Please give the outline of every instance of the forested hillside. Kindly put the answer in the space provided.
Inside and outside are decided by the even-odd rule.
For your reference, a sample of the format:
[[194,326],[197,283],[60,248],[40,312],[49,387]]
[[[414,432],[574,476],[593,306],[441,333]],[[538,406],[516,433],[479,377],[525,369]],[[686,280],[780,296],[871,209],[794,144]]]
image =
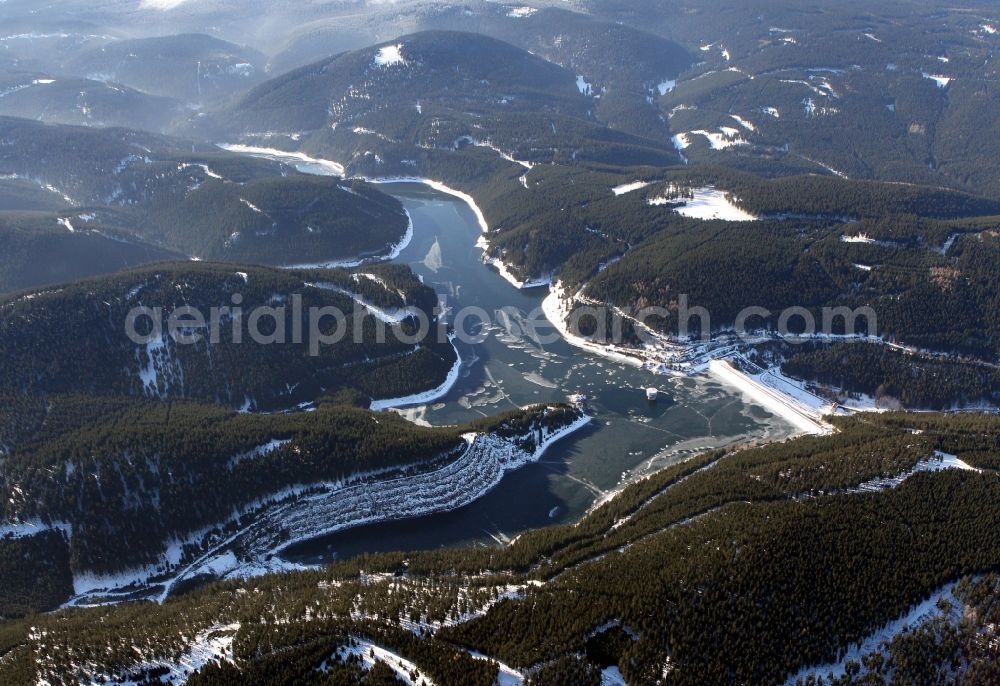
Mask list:
[[383,45],[338,55],[264,83],[218,117],[192,121],[192,134],[237,137],[252,140],[262,131],[270,131],[269,140],[327,154],[353,169],[374,175],[398,172],[408,166],[419,172],[427,155],[470,147],[493,148],[492,154],[529,163],[571,160],[643,160],[660,165],[678,160],[670,143],[607,128],[593,111],[600,95],[575,73],[494,38],[462,32],[427,31],[402,37]]
[[889,405],[898,402],[909,408],[937,410],[994,404],[1000,399],[1000,370],[995,365],[950,359],[946,357],[917,355],[873,344],[857,343],[826,346],[811,344],[799,349],[787,351],[788,355],[781,365],[782,371],[794,377],[846,392],[848,396],[861,394],[874,398],[878,404]]
[[[456,450],[461,442],[457,430],[436,431],[413,426],[391,413],[377,418],[362,409],[326,404],[315,412],[268,415],[237,414],[214,405],[116,399],[87,396],[57,396],[51,399],[37,430],[24,431],[10,447],[1,474],[6,499],[0,521],[65,523],[72,532],[70,566],[77,571],[113,572],[157,561],[168,541],[182,539],[205,526],[217,525],[256,500],[294,485],[343,479],[351,475],[437,459]],[[24,418],[6,416],[8,422]]]
[[[996,130],[990,114],[996,68],[990,56],[997,43],[995,7],[974,1],[957,7],[910,1],[896,3],[828,2],[805,6],[784,0],[739,5],[713,0],[689,12],[676,2],[604,0],[587,5],[596,15],[698,47],[704,62],[683,74],[660,101],[676,134],[687,134],[684,154],[694,161],[710,161],[740,168],[772,172],[804,166],[820,174],[832,169],[847,176],[949,186],[996,195],[995,157]],[[713,143],[706,133],[720,136]]]
[[84,75],[91,78],[123,84],[144,92],[202,106],[222,103],[246,90],[263,78],[265,58],[258,51],[207,35],[193,34],[180,34],[130,40],[120,40],[82,50],[63,66],[67,71]]
[[[306,176],[277,163],[230,154],[213,147],[126,129],[97,129],[44,125],[21,119],[2,119],[0,125],[6,144],[0,148],[0,170],[15,180],[47,190],[74,209],[52,218],[68,230],[85,229],[93,221],[117,227],[135,242],[149,245],[151,253],[167,251],[205,259],[283,265],[345,261],[388,254],[406,235],[409,222],[399,202],[363,182]],[[102,271],[101,266],[85,262],[81,267],[86,274]],[[26,204],[12,200],[10,204],[16,207]],[[29,232],[31,224],[18,227]]]
[[[132,235],[93,220],[88,222],[78,220],[71,232],[60,220],[66,218],[46,213],[0,212],[0,292],[5,293],[51,284],[60,283],[157,261],[184,259],[183,255],[160,247],[139,241]],[[24,195],[20,193],[11,203],[23,204]]]
[[671,135],[654,98],[697,59],[678,44],[651,33],[615,22],[599,21],[590,15],[557,7],[537,8],[484,4],[473,11],[445,5],[417,9],[417,20],[423,28],[447,28],[485,34],[505,41],[536,54],[577,74],[595,96],[595,116],[612,128],[643,137],[668,142]]
[[53,211],[70,208],[70,203],[57,190],[43,186],[31,180],[19,178],[12,174],[0,175],[0,210],[5,212],[15,210],[32,212]]
[[750,326],[774,329],[779,311],[796,305],[813,311],[818,326],[822,325],[822,307],[872,307],[878,330],[856,330],[858,334],[878,335],[919,348],[976,355],[993,362],[997,353],[997,336],[990,316],[998,290],[993,265],[997,244],[993,230],[975,222],[943,223],[895,216],[890,219],[847,224],[812,221],[774,221],[739,222],[676,220],[593,278],[584,292],[595,298],[620,305],[630,312],[654,303],[671,309],[671,321],[664,322],[664,330],[677,332],[677,296],[687,293],[690,302],[709,309],[713,330],[731,327],[741,309],[757,305],[774,313],[769,318],[754,318]]
[[130,127],[159,132],[168,131],[173,122],[187,113],[180,100],[152,95],[120,84],[81,78],[67,78],[18,70],[0,74],[0,116],[25,118],[49,123],[106,127]]
[[[434,311],[438,297],[405,267],[372,267],[357,275],[338,270],[292,271],[202,263],[175,263],[142,268],[50,289],[9,296],[0,304],[0,392],[16,395],[90,393],[178,399],[198,399],[246,409],[285,408],[348,388],[370,397],[393,398],[428,390],[442,383],[456,362],[456,352],[445,336],[437,333]],[[368,309],[368,305],[401,312],[399,330],[411,337],[419,325],[405,308],[423,310],[430,322],[430,334],[415,344],[386,331],[390,327]],[[200,328],[179,330],[201,339],[187,345],[171,336],[168,321],[174,311],[187,307],[196,309],[204,318]],[[160,308],[162,317],[159,339],[147,315],[135,320],[135,332],[151,341],[141,346],[130,338],[125,324],[131,310],[137,307]],[[260,307],[280,308],[278,314],[265,313],[253,326],[264,338],[251,338],[250,314]],[[345,335],[335,344],[325,343],[311,331],[332,336],[341,325]],[[345,315],[343,324],[316,309],[333,306]],[[218,309],[217,342],[211,342],[212,308]],[[267,344],[281,336],[286,344]],[[293,309],[298,306],[301,320],[297,323]],[[280,333],[275,324],[275,316],[281,317]]]
[[[803,667],[836,659],[839,649],[869,634],[960,577],[994,571],[1000,563],[997,529],[997,420],[993,417],[889,414],[840,422],[838,434],[691,458],[631,486],[576,525],[535,531],[504,547],[371,556],[340,563],[324,570],[227,583],[156,606],[105,608],[59,614],[9,626],[10,657],[1,665],[10,679],[71,678],[81,660],[91,660],[88,674],[167,674],[204,635],[216,630],[231,648],[210,650],[222,663],[207,666],[188,683],[278,683],[278,676],[317,683],[374,666],[346,659],[352,645],[377,646],[382,667],[398,668],[400,657],[421,674],[441,684],[490,684],[500,665],[472,657],[484,654],[502,662],[504,671],[534,684],[600,683],[601,671],[615,666],[631,684],[780,683]],[[989,668],[989,652],[972,651],[954,657],[969,676]],[[993,593],[992,586],[964,585],[960,601],[977,608]],[[924,653],[925,665],[944,664],[954,653]]]

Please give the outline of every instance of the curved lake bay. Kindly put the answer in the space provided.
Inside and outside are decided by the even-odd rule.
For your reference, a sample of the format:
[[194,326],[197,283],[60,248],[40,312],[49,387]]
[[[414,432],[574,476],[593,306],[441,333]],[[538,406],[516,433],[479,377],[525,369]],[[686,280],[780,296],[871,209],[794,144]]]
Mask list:
[[[578,520],[598,499],[638,477],[697,452],[726,445],[791,435],[792,427],[709,378],[668,377],[613,362],[574,348],[561,339],[541,345],[522,322],[540,307],[548,288],[517,290],[482,261],[482,250],[475,245],[482,232],[474,212],[465,201],[416,182],[385,183],[383,189],[402,200],[413,221],[413,238],[396,260],[410,265],[439,295],[452,313],[464,307],[478,307],[489,313],[492,321],[484,341],[474,345],[455,340],[463,360],[460,377],[445,398],[432,404],[399,410],[411,420],[438,425],[454,424],[535,403],[566,400],[573,394],[584,394],[593,423],[586,429],[551,447],[541,461],[509,474],[497,488],[473,504],[452,512],[356,528],[301,544],[286,550],[286,558],[300,563],[319,563],[360,553],[506,541],[529,528]],[[653,385],[661,390],[655,402],[648,401],[644,389]],[[544,322],[534,330],[545,339],[556,338]],[[302,163],[301,171],[322,173],[326,168]],[[466,325],[478,333],[478,319],[470,318]]]

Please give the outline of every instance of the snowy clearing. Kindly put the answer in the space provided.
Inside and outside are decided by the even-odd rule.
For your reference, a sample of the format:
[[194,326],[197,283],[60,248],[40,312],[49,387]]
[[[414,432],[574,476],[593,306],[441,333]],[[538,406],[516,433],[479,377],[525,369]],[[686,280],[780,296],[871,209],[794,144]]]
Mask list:
[[30,520],[25,522],[0,524],[0,539],[9,538],[15,539],[31,537],[47,531],[61,531],[67,536],[71,536],[72,532],[72,527],[69,523],[63,522],[58,522],[51,524],[44,523],[39,520]]
[[741,126],[749,131],[754,132],[757,130],[754,124],[738,115],[728,115]]
[[673,210],[686,217],[706,220],[715,219],[730,221],[754,221],[757,217],[736,205],[729,194],[710,186],[688,190],[693,196],[689,198],[681,195],[673,199],[667,195],[651,198],[647,201],[649,205],[656,206],[677,203],[683,203]]
[[[212,662],[233,662],[233,644],[235,637],[241,626],[238,622],[227,625],[216,625],[198,633],[186,651],[177,660],[151,659],[138,664],[109,680],[127,686],[134,686],[149,683],[144,674],[156,669],[165,669],[166,673],[158,676],[157,682],[176,684],[185,683],[193,674]],[[97,678],[93,683],[104,683],[105,679]]]
[[868,492],[880,492],[896,488],[909,478],[919,473],[926,472],[938,472],[951,469],[981,473],[981,470],[977,469],[960,459],[956,455],[945,453],[941,451],[935,451],[931,456],[919,461],[911,470],[896,476],[873,479],[848,490],[853,493]]
[[396,45],[385,46],[379,49],[376,53],[374,59],[374,65],[382,67],[387,67],[397,65],[406,65],[407,61],[403,56],[402,52],[403,44],[394,44]]
[[747,141],[739,137],[737,130],[729,127],[720,127],[718,131],[700,130],[691,131],[687,136],[694,135],[699,135],[705,137],[713,150],[724,150],[736,146],[745,146],[750,144]]
[[268,455],[291,443],[290,439],[274,439],[264,444],[257,446],[250,450],[233,456],[227,463],[227,468],[232,469],[237,465],[245,461]]

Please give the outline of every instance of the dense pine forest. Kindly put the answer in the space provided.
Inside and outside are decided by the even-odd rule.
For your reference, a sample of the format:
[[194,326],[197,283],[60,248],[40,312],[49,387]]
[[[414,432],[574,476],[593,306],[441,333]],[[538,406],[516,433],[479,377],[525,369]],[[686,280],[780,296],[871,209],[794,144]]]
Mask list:
[[854,394],[863,394],[874,398],[885,406],[897,402],[906,407],[938,410],[995,403],[1000,393],[1000,370],[991,365],[963,362],[935,356],[922,356],[871,344],[860,343],[823,346],[808,344],[797,350],[786,350],[787,357],[781,365],[782,371],[793,377],[822,384]]
[[[437,684],[492,683],[498,665],[473,656],[482,653],[530,674],[531,684],[588,683],[606,667],[615,665],[632,683],[779,683],[802,667],[836,660],[838,652],[951,582],[996,570],[1000,563],[995,510],[998,425],[995,417],[976,415],[888,414],[840,421],[837,434],[755,448],[709,453],[680,463],[632,485],[574,525],[534,531],[501,548],[366,556],[316,571],[216,585],[155,606],[125,606],[72,611],[8,624],[9,655],[1,664],[7,679],[72,679],[76,663],[107,676],[167,672],[195,635],[231,635],[232,650],[221,664],[208,666],[189,683],[278,683],[281,678],[331,684],[359,667],[350,645],[374,645],[400,656]],[[866,660],[875,675],[914,650],[924,664],[946,669],[954,643],[922,630],[896,639],[883,661]],[[989,609],[995,605],[995,587],[969,580],[952,602]],[[972,664],[967,683],[990,668],[987,647],[954,658]],[[932,471],[941,454],[952,455],[970,468]],[[992,632],[989,623],[966,611],[980,631]],[[964,624],[953,629],[967,641],[976,641]]]

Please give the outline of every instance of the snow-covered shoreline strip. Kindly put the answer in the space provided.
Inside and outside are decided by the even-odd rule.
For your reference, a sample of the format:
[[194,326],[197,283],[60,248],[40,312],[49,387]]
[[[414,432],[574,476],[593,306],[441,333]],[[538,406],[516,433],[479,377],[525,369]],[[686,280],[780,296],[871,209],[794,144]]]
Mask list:
[[599,344],[572,333],[566,323],[570,311],[569,306],[564,298],[564,293],[559,284],[552,284],[549,293],[542,303],[542,311],[546,318],[559,333],[566,342],[572,346],[616,362],[636,367],[643,367],[646,361],[637,355],[620,352],[611,346]]
[[[575,296],[567,298],[561,284],[557,282],[551,285],[549,294],[542,302],[542,313],[569,345],[615,362],[645,369],[660,375],[688,376],[707,367],[708,348],[703,345],[679,342],[652,329],[643,322],[631,317],[619,308],[586,298],[581,292]],[[641,346],[622,346],[597,342],[573,333],[566,324],[577,304],[587,307],[610,308],[614,314],[630,321],[632,325],[646,337],[646,342]]]
[[654,341],[642,347],[625,347],[596,342],[572,333],[567,324],[574,303],[580,300],[581,296],[567,299],[560,285],[555,283],[542,304],[543,313],[568,344],[593,354],[616,362],[662,374],[691,375],[707,371],[712,377],[743,394],[791,424],[797,431],[815,435],[828,434],[834,429],[823,420],[824,415],[832,413],[833,409],[830,404],[779,373],[765,371],[758,379],[742,372],[721,358],[736,353],[737,347],[723,343],[708,345],[688,344],[673,341],[648,329],[646,333]]
[[423,405],[437,401],[447,395],[458,380],[463,362],[462,358],[457,348],[454,344],[454,333],[448,337],[456,354],[456,360],[446,376],[444,382],[434,389],[408,396],[373,401],[369,409],[375,411],[381,411],[417,405]]
[[483,234],[475,245],[484,251],[483,262],[494,266],[505,280],[517,289],[529,289],[549,285],[552,281],[547,277],[527,280],[523,281],[514,275],[506,264],[501,259],[488,256],[489,245],[486,235],[490,230],[484,214],[471,195],[448,186],[439,181],[421,177],[358,177],[369,183],[378,184],[413,183],[425,185],[444,194],[453,196],[466,203],[475,216]]
[[398,243],[391,246],[388,254],[383,258],[379,258],[386,261],[390,261],[398,258],[402,252],[412,241],[414,234],[414,226],[412,217],[409,212],[404,208],[404,212],[407,218],[407,228],[403,236]]
[[486,233],[490,230],[484,214],[472,196],[464,192],[448,186],[442,182],[422,177],[401,176],[379,177],[373,177],[359,176],[358,179],[374,184],[412,183],[425,185],[442,193],[456,197],[463,201],[468,205],[475,215],[482,231]]
[[316,165],[328,170],[337,176],[345,176],[345,167],[335,161],[312,157],[300,152],[290,152],[278,149],[239,144],[217,143],[215,147],[231,152],[266,158],[290,164],[303,163]]
[[490,230],[484,214],[471,195],[448,186],[441,182],[421,177],[359,177],[364,181],[375,184],[413,183],[425,185],[437,191],[457,198],[466,203],[475,216],[483,234],[475,245],[484,251],[483,262],[494,266],[505,280],[517,289],[529,289],[549,285],[552,281],[547,277],[525,280],[523,281],[514,275],[506,264],[501,259],[488,256],[489,245],[486,235]]
[[747,397],[763,406],[767,410],[787,420],[798,429],[808,434],[821,435],[830,433],[833,429],[817,417],[813,409],[798,401],[790,395],[768,386],[739,371],[726,359],[712,359],[709,363],[709,373],[717,380],[740,391]]
[[[460,458],[433,472],[368,483],[311,496],[268,514],[274,521],[267,522],[265,517],[261,528],[270,529],[260,532],[268,545],[250,545],[251,550],[279,553],[298,543],[363,525],[418,517],[456,510],[481,498],[498,486],[506,473],[538,461],[553,444],[586,426],[592,418],[582,413],[575,421],[548,433],[542,432],[541,439],[532,453],[526,452],[511,440],[491,434],[466,434],[467,448]],[[289,538],[279,537],[279,531],[287,532]]]

